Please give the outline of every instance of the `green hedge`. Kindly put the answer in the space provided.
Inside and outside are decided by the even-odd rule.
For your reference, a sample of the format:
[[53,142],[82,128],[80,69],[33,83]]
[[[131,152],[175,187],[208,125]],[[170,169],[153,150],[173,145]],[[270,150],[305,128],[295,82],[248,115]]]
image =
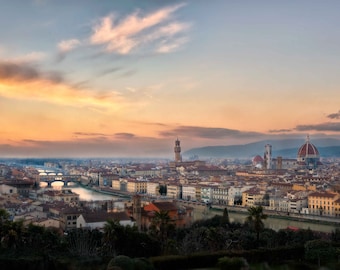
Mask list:
[[266,249],[249,250],[235,251],[223,251],[211,253],[200,253],[184,256],[177,255],[175,256],[162,256],[149,258],[156,269],[159,270],[186,269],[190,266],[190,268],[216,267],[220,258],[227,257],[231,258],[236,257],[241,257],[245,259],[248,263],[256,263],[267,262],[270,264],[278,264],[285,261],[290,260],[299,260],[304,257],[304,250],[303,246],[299,247],[288,248]]

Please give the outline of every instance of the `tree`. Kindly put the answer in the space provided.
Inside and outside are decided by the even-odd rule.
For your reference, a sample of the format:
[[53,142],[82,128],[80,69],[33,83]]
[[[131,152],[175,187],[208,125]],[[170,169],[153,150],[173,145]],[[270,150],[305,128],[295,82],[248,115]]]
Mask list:
[[104,228],[104,235],[103,239],[104,239],[105,252],[109,253],[107,254],[110,255],[116,255],[116,243],[118,238],[117,236],[121,230],[121,226],[117,220],[110,219],[105,223]]
[[1,208],[0,211],[0,226],[2,227],[4,223],[8,222],[10,217],[9,213],[4,209]]
[[264,228],[264,224],[262,220],[266,219],[267,217],[268,216],[263,213],[263,209],[262,206],[253,206],[248,209],[248,213],[249,215],[246,219],[246,220],[255,231],[256,233],[257,244],[259,244],[259,239],[260,233]]
[[227,208],[224,208],[223,214],[222,216],[221,223],[220,225],[224,227],[227,226],[230,222],[229,218],[229,214]]
[[319,268],[320,267],[321,261],[329,261],[336,258],[336,250],[332,245],[330,241],[319,239],[316,240],[312,240],[305,243],[305,258],[309,260],[317,260],[318,264]]
[[167,245],[168,239],[169,236],[171,231],[174,231],[175,227],[169,215],[169,211],[160,210],[162,211],[156,212],[155,213],[154,218],[153,218],[151,223],[150,230],[151,234],[158,238],[161,243],[162,249],[163,253],[164,252]]
[[101,237],[101,233],[97,230],[74,229],[74,230],[68,232],[66,236],[67,246],[71,254],[74,255],[82,257],[94,257],[99,255],[99,250]]
[[159,188],[159,194],[162,195],[166,195],[167,193],[167,186],[165,185],[160,185]]

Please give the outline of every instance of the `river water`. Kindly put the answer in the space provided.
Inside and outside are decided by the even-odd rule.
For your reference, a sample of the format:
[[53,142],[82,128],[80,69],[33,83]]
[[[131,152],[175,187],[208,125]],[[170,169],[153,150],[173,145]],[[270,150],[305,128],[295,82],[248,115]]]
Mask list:
[[[264,221],[265,227],[272,229],[276,231],[290,227],[294,227],[302,229],[310,229],[314,231],[326,232],[328,233],[333,232],[336,228],[340,229],[340,225],[323,224],[309,221],[299,221],[286,219],[282,218],[269,217]],[[80,186],[74,183],[69,183],[68,188],[79,195],[79,199],[85,201],[108,200],[121,200],[122,198],[112,195],[103,194]],[[204,208],[200,207],[194,209],[194,220],[205,219],[213,217],[215,215],[222,215],[223,211],[215,210],[209,210],[208,208]],[[229,212],[229,218],[231,222],[244,223],[247,216],[247,213]],[[55,189],[59,189],[63,188],[63,182],[54,182],[51,186]],[[41,188],[46,186],[41,182]]]
[[[314,231],[324,232],[328,233],[333,232],[336,228],[340,229],[340,224],[336,225],[330,224],[325,224],[309,221],[299,220],[292,220],[285,218],[269,217],[263,221],[266,228],[269,228],[277,231],[281,229],[285,229],[289,227],[293,227],[301,229],[310,229]],[[202,219],[210,218],[216,215],[222,215],[224,211],[216,210],[200,209],[194,213],[194,219]],[[228,212],[230,222],[244,223],[247,217],[247,213],[232,212]]]
[[[111,195],[104,194],[85,188],[78,185],[76,183],[70,182],[66,188],[72,190],[72,192],[79,194],[79,199],[83,201],[88,201],[107,200],[118,200],[118,197]],[[62,182],[53,182],[52,184],[52,188],[55,189],[60,189],[65,188]],[[47,186],[47,184],[43,183],[42,182],[39,186],[43,188]]]

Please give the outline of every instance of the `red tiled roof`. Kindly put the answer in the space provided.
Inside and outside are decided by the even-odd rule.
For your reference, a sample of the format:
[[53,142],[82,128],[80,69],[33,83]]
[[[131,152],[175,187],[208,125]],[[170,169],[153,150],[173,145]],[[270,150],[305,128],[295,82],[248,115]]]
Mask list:
[[309,197],[325,197],[332,198],[337,196],[337,194],[336,193],[322,192],[314,192],[310,194],[309,193]]
[[315,156],[319,156],[319,152],[315,146],[311,143],[308,141],[300,147],[298,151],[298,157]]
[[174,203],[170,202],[153,202],[153,205],[159,209],[160,211],[164,210],[162,211],[170,211],[177,210],[178,208]]

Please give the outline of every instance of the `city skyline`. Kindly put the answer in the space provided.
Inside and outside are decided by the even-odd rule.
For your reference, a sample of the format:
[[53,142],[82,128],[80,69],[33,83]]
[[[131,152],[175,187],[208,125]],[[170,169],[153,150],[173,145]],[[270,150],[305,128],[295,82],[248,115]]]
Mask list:
[[290,138],[323,137],[339,138],[340,127],[339,84],[340,32],[337,27],[340,23],[340,2],[327,0],[275,1],[239,1],[217,0],[209,4],[204,0],[186,1],[144,1],[44,0],[12,1],[0,0],[0,38],[0,157],[79,157],[138,156],[142,157],[161,156],[172,157],[174,142],[179,137],[183,152],[193,147],[240,144],[262,140]]

